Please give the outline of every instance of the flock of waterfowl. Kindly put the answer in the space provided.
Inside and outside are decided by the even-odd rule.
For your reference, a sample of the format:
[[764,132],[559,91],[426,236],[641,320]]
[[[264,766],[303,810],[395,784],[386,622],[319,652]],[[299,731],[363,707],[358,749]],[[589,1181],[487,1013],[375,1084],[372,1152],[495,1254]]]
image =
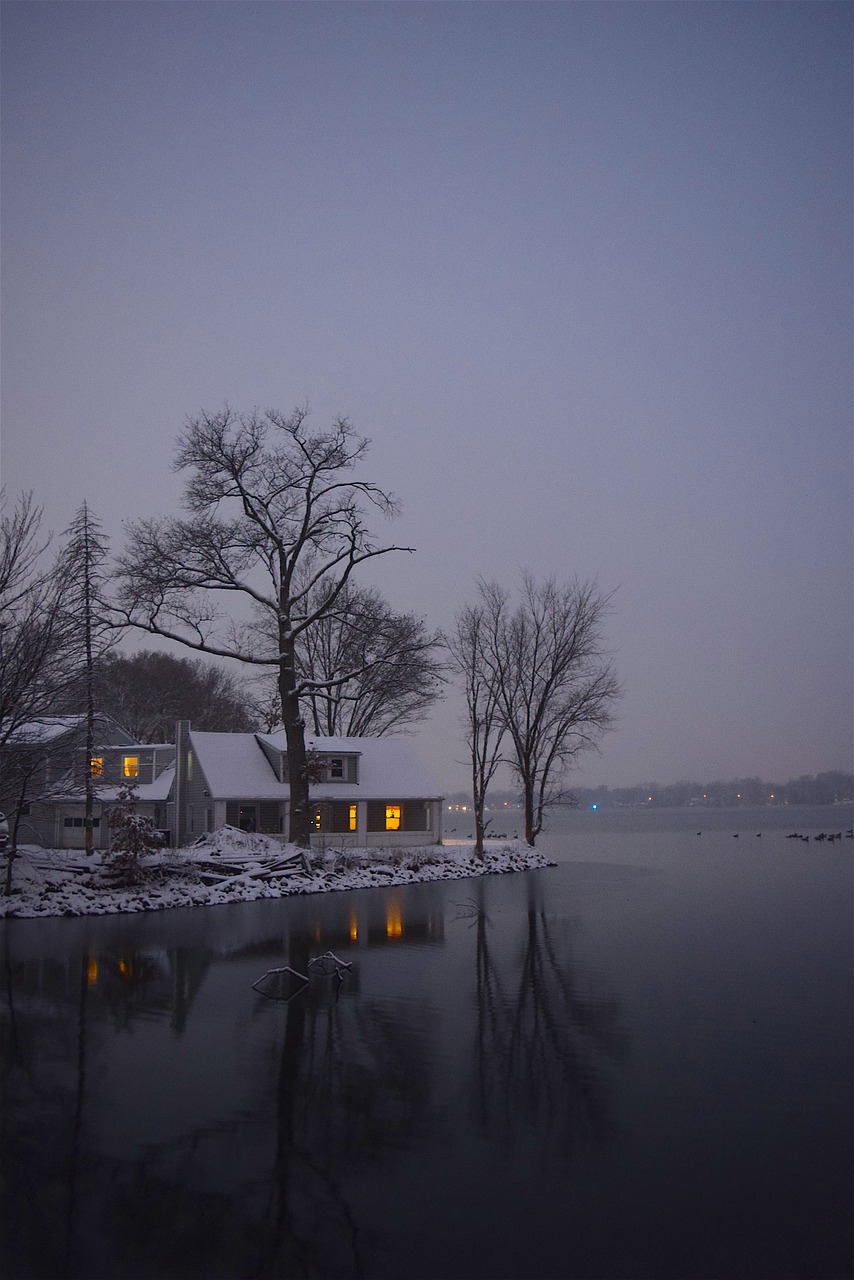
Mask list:
[[[821,832],[812,837],[815,841],[819,842],[823,841],[832,842],[843,839],[843,832],[829,833]],[[811,838],[809,835],[803,835],[797,832],[792,832],[785,838],[790,839],[798,839],[804,842],[809,842]],[[848,829],[845,833],[845,838],[854,839],[854,829]]]
[[[812,839],[818,842],[832,842],[843,839],[843,832],[827,833],[821,832],[813,836],[802,834],[798,832],[792,832],[785,837],[788,839],[797,839],[807,843]],[[854,839],[854,828],[845,831],[845,838]],[[740,832],[733,833],[733,838],[740,838]],[[761,838],[763,832],[756,832],[756,837]],[[702,831],[696,831],[698,836],[702,835]]]

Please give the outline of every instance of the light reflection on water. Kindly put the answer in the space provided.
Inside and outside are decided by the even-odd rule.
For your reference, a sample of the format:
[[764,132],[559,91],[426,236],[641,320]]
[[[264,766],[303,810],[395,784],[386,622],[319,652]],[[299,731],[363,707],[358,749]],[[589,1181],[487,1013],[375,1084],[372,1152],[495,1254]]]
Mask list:
[[[600,827],[565,837],[560,865],[543,872],[138,916],[4,923],[3,1121],[4,1276],[54,1277],[400,1277],[820,1277],[851,1274],[851,845],[797,845],[770,828],[747,849],[728,830],[609,832]],[[353,965],[342,980],[317,974],[289,1002],[264,999],[251,986],[267,969],[287,965],[305,975],[310,958],[329,950]]]

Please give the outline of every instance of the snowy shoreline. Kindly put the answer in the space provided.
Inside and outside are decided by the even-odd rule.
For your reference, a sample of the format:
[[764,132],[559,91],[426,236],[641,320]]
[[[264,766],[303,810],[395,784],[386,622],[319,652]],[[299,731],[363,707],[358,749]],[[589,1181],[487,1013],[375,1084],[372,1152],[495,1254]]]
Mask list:
[[[145,882],[132,887],[117,887],[109,882],[108,864],[99,852],[89,858],[80,850],[47,850],[33,846],[20,847],[12,869],[12,895],[0,897],[0,918],[30,919],[62,916],[73,917],[208,906],[327,892],[391,886],[537,869],[555,864],[522,841],[488,841],[483,860],[475,855],[473,841],[399,849],[361,848],[311,850],[308,869],[304,868],[301,849],[258,835],[247,836],[227,829],[184,849],[166,851],[144,860]],[[0,875],[5,879],[6,859],[0,865]]]

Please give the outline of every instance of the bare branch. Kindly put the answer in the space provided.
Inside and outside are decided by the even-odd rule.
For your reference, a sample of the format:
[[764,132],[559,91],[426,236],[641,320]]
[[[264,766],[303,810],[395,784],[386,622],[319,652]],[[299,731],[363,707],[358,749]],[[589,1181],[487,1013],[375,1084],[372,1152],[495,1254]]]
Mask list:
[[[368,536],[364,512],[369,507],[391,516],[398,510],[394,496],[355,474],[370,444],[341,417],[325,431],[311,432],[305,407],[286,415],[274,410],[238,414],[227,405],[219,412],[187,419],[180,435],[175,467],[187,474],[184,502],[190,518],[140,522],[129,527],[127,548],[119,563],[119,588],[113,620],[174,640],[193,650],[275,668],[293,779],[305,778],[305,738],[299,699],[304,695],[338,697],[349,680],[378,664],[364,659],[347,675],[343,669],[303,672],[297,647],[339,609],[358,564],[407,548],[375,545]],[[292,787],[292,839],[308,841],[308,792],[297,794]],[[253,628],[236,622],[228,602],[238,598],[262,620]]]
[[595,580],[559,586],[552,578],[539,583],[528,573],[522,575],[518,604],[514,610],[505,591],[496,583],[479,581],[483,651],[480,661],[481,676],[498,701],[513,748],[512,765],[522,786],[525,814],[526,837],[532,845],[542,826],[544,810],[563,774],[581,752],[596,747],[602,735],[613,723],[612,705],[620,694],[620,685],[604,646],[603,625],[613,594],[601,592]]

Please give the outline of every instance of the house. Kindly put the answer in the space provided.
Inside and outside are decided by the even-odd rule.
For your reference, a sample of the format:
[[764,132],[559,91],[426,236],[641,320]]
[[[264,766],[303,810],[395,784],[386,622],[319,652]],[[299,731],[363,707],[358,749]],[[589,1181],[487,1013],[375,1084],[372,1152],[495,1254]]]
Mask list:
[[[442,797],[425,773],[408,741],[400,738],[310,737],[307,741],[314,780],[310,788],[313,843],[332,841],[344,845],[403,846],[442,842]],[[270,734],[197,732],[181,721],[178,731],[178,760],[176,786],[177,843],[184,843],[226,824],[284,838],[288,828],[289,792],[285,733]]]
[[[109,844],[108,813],[122,787],[133,785],[140,814],[149,815],[170,845],[183,845],[225,825],[287,839],[290,800],[285,734],[194,732],[188,720],[177,722],[175,743],[139,744],[106,717],[100,717],[97,746],[88,764],[96,791],[94,846],[101,849]],[[313,780],[310,788],[312,842],[356,846],[408,846],[442,842],[442,797],[424,771],[409,741],[401,738],[310,737],[308,742]],[[24,836],[52,847],[84,847],[85,717],[65,717],[60,751],[55,752],[28,810]]]
[[0,801],[12,824],[20,809],[18,841],[58,848],[84,848],[85,785],[87,768],[93,783],[96,802],[93,817],[93,847],[109,847],[108,810],[122,786],[134,785],[139,802],[139,811],[152,817],[159,829],[168,827],[167,805],[175,774],[176,743],[141,744],[111,717],[97,712],[94,720],[93,749],[87,763],[87,716],[80,714],[46,717],[21,727],[0,755]]

